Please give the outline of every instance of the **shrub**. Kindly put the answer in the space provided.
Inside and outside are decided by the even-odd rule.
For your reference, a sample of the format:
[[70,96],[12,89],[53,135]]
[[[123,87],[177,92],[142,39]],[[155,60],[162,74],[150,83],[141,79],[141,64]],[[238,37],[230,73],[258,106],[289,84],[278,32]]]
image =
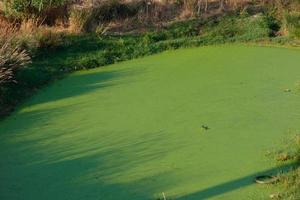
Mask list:
[[288,32],[291,36],[300,38],[300,13],[298,12],[294,12],[285,15],[285,21],[284,19],[285,25],[285,26]]
[[20,22],[29,18],[36,17],[42,19],[43,24],[54,25],[59,20],[65,23],[67,18],[68,12],[68,6],[71,2],[71,0],[6,0],[5,7],[4,12],[5,10],[5,15],[12,19],[17,21]]
[[45,11],[50,8],[53,8],[58,7],[64,5],[69,1],[67,0],[9,0],[11,1],[7,1],[7,6],[11,9],[17,12],[27,14],[37,14]]
[[269,24],[267,17],[260,15],[256,15],[254,16],[246,17],[228,16],[220,19],[216,21],[208,22],[202,31],[202,34],[207,35],[211,38],[223,38],[223,40],[242,41],[247,41],[259,39],[267,38],[271,35],[272,31]]

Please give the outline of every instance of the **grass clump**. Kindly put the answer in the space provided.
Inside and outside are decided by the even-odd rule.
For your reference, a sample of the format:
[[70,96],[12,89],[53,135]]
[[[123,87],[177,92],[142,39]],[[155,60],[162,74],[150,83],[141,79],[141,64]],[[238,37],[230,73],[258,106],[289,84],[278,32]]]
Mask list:
[[30,58],[26,50],[22,49],[19,44],[15,44],[13,41],[15,38],[15,32],[14,28],[10,27],[5,27],[7,28],[2,27],[0,31],[0,85],[9,82],[15,82],[15,74],[18,69],[24,66],[29,63],[31,59]]
[[294,168],[286,173],[282,173],[278,175],[278,181],[275,185],[275,187],[281,191],[277,197],[277,199],[281,199],[298,200],[300,197],[300,189],[299,191],[300,185],[300,133],[296,134],[287,142],[285,147],[276,154],[276,160],[282,163],[286,162],[290,162],[294,163]]

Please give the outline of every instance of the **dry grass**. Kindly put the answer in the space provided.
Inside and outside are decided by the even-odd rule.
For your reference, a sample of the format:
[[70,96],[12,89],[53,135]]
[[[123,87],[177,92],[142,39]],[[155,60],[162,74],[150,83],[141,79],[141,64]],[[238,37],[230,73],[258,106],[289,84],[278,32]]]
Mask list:
[[20,48],[20,46],[13,40],[16,38],[17,32],[15,28],[11,26],[6,26],[8,27],[1,27],[0,32],[0,84],[13,81],[14,82],[15,82],[14,77],[15,72],[20,68],[23,67],[30,62],[30,58],[26,51],[26,50]]
[[3,17],[0,17],[0,84],[8,82],[15,82],[14,77],[15,72],[20,68],[26,66],[30,61],[30,55],[32,55],[42,48],[47,49],[52,47],[59,46],[63,41],[64,29],[60,27],[52,27],[42,26],[42,20],[38,19],[29,19],[25,20],[21,23],[11,23]]

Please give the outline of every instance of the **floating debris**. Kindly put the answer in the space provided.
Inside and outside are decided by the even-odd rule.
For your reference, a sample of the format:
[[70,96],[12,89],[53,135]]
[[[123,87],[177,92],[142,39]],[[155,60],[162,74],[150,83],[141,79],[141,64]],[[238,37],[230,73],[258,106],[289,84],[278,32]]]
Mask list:
[[259,184],[272,184],[278,181],[278,177],[269,175],[260,175],[262,176],[258,176],[255,178],[255,182]]

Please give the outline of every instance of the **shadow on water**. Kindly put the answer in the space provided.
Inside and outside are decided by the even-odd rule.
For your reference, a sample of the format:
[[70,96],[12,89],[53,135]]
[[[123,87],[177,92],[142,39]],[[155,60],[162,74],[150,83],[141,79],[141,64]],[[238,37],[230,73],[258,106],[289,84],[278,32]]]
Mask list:
[[[38,106],[44,103],[49,103],[93,92],[100,91],[109,87],[117,87],[129,83],[133,80],[127,77],[142,72],[139,70],[121,70],[115,71],[88,72],[81,74],[75,74],[50,86],[31,99],[24,107],[0,123],[0,199],[104,199],[137,199],[153,199],[153,193],[162,189],[166,183],[160,178],[165,177],[165,181],[170,181],[171,177],[168,171],[156,170],[144,174],[143,167],[163,158],[173,148],[160,144],[167,143],[168,139],[162,131],[152,132],[145,130],[141,133],[135,133],[131,137],[124,130],[97,130],[90,135],[85,135],[86,125],[91,126],[89,121],[81,121],[80,127],[75,125],[59,126],[51,124],[51,120],[63,115],[88,102],[83,101],[68,101],[63,104],[51,104],[51,106]],[[155,181],[159,178],[159,182]]]
[[35,96],[39,98],[33,98],[28,105],[32,105],[49,102],[77,96],[95,91],[96,90],[104,89],[110,87],[127,84],[129,82],[127,78],[130,76],[133,76],[139,73],[141,73],[141,69],[136,69],[132,70],[123,70],[97,71],[87,71],[83,74],[74,74],[64,79],[53,84],[49,87],[45,89],[42,96],[41,95]]
[[63,104],[59,104],[50,106],[36,107],[36,105],[47,103],[52,103],[56,101],[63,100],[70,98],[76,97],[96,91],[100,93],[105,89],[111,87],[116,87],[125,85],[133,81],[128,77],[134,77],[137,73],[142,73],[142,69],[133,69],[129,70],[121,69],[120,70],[98,71],[94,70],[86,71],[81,74],[74,74],[60,81],[58,81],[40,91],[28,101],[21,106],[17,111],[8,118],[0,122],[0,137],[6,134],[15,133],[26,133],[26,130],[32,127],[42,127],[47,124],[50,119],[63,114],[79,106],[84,106],[85,104],[89,104],[89,98],[81,100],[83,101],[70,102],[68,101]]
[[[26,142],[17,142],[15,148],[7,152],[14,152],[14,157],[5,156],[7,149],[1,152],[0,168],[1,170],[0,174],[1,178],[0,183],[0,199],[94,199],[103,199],[107,200],[126,199],[136,200],[143,199],[155,199],[154,194],[160,192],[172,178],[171,171],[158,170],[148,173],[143,169],[148,165],[161,159],[172,149],[161,145],[161,141],[166,139],[163,133],[149,133],[141,140],[124,142],[124,137],[119,140],[110,135],[106,138],[95,141],[76,137],[68,137],[67,141],[57,135],[45,135],[38,141],[34,140],[30,140]],[[16,197],[12,196],[20,195]]]

